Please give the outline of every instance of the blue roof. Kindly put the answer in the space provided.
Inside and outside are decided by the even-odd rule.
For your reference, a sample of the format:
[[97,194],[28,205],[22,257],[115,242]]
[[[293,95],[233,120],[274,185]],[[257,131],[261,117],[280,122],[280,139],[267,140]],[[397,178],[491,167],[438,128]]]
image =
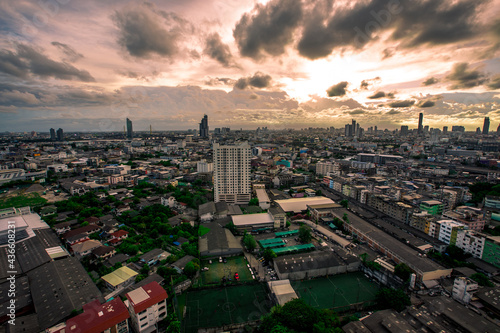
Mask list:
[[177,241],[173,242],[173,244],[177,246],[182,245],[178,242]]

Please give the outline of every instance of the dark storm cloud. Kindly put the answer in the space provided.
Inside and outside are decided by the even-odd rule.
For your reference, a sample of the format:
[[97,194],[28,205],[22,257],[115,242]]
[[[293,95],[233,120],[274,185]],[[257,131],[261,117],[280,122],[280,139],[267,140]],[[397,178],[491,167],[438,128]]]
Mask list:
[[361,109],[358,109],[354,110],[347,112],[351,115],[358,115],[367,113],[367,112]]
[[439,81],[438,79],[434,77],[431,77],[429,78],[422,82],[422,83],[424,86],[428,86],[438,83]]
[[246,87],[264,88],[269,87],[273,78],[270,75],[264,74],[260,72],[256,72],[253,76],[248,77],[244,77],[237,80],[234,86],[236,88],[242,90],[248,88]]
[[344,96],[347,93],[346,88],[348,84],[348,82],[347,81],[343,81],[339,83],[332,86],[326,90],[328,97]]
[[415,104],[415,101],[411,100],[403,100],[399,101],[396,101],[388,104],[389,107],[396,108],[404,108],[409,107]]
[[76,51],[71,47],[66,44],[54,41],[54,42],[50,43],[54,46],[55,46],[63,52],[66,57],[66,60],[70,62],[75,62],[82,58],[84,58],[84,56]]
[[394,92],[385,93],[384,91],[377,91],[376,93],[368,97],[370,99],[390,98],[394,98]]
[[257,4],[252,13],[245,13],[237,23],[233,31],[233,34],[241,55],[255,59],[260,59],[264,53],[274,56],[278,56],[284,53],[285,47],[293,41],[293,32],[300,24],[302,16],[302,5],[300,0],[272,0],[265,5]]
[[477,68],[469,69],[469,63],[456,63],[453,67],[451,72],[446,78],[453,83],[449,88],[453,90],[456,89],[472,88],[481,85],[486,82],[487,78],[485,77],[484,73],[480,72]]
[[435,102],[430,100],[425,100],[420,102],[416,105],[421,108],[426,108],[435,106]]
[[489,89],[494,90],[500,89],[500,75],[499,75],[495,77],[491,79],[491,80],[488,84]]
[[393,109],[385,113],[385,115],[396,115],[401,113],[401,112]]
[[78,69],[70,64],[63,62],[58,62],[51,59],[39,51],[29,46],[22,44],[16,44],[16,53],[9,50],[4,50],[0,51],[0,72],[6,73],[19,78],[28,78],[30,74],[45,78],[51,77],[64,80],[78,80],[86,82],[91,82],[95,81],[88,71]]
[[228,45],[223,43],[218,33],[211,33],[205,41],[204,53],[213,59],[217,61],[225,67],[230,67],[234,66],[233,57],[231,53]]
[[[142,7],[138,7],[133,9],[125,9],[121,11],[116,11],[112,17],[113,21],[119,29],[119,36],[118,43],[132,56],[140,58],[149,58],[154,55],[170,58],[174,56],[178,51],[177,43],[180,36],[180,32],[178,26],[168,30],[160,23],[160,17],[165,18],[164,15],[160,16],[147,8]],[[171,19],[175,22],[178,21]]]
[[[301,55],[309,59],[316,59],[328,56],[333,50],[348,47],[358,49],[362,48],[373,39],[379,38],[378,33],[392,29],[391,39],[402,42],[400,47],[412,48],[427,44],[435,45],[446,44],[468,39],[478,34],[482,30],[477,21],[477,15],[484,1],[466,1],[450,2],[446,0],[403,0],[397,1],[377,0],[358,2],[353,6],[343,9],[337,8],[333,15],[329,15],[333,11],[331,0],[326,0],[315,3],[315,8],[304,15],[304,21],[302,35],[298,44],[298,50]],[[385,56],[391,56],[389,51]]]

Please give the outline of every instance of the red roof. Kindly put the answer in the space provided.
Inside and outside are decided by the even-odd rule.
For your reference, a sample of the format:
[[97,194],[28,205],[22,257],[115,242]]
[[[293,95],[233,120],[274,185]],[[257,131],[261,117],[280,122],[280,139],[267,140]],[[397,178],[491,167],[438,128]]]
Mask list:
[[100,227],[95,225],[90,225],[90,224],[86,226],[84,226],[67,232],[61,236],[65,239],[69,238],[69,237],[83,233],[91,233],[100,230]]
[[111,236],[115,238],[120,238],[125,236],[129,234],[129,232],[124,230],[119,230],[117,231],[112,233]]
[[104,331],[129,318],[130,316],[127,308],[121,299],[117,298],[102,304],[97,300],[94,301],[83,306],[84,313],[70,319],[66,323],[66,332],[91,333],[99,333]]
[[126,296],[130,303],[133,307],[134,311],[136,314],[168,298],[168,296],[164,288],[159,285],[156,281],[151,282],[140,288],[148,294],[148,298],[138,303],[134,303],[129,295],[131,293],[127,293]]

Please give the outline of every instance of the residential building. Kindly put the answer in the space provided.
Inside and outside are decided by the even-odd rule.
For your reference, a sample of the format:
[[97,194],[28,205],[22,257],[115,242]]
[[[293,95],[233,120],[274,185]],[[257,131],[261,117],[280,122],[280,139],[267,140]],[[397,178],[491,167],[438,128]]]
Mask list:
[[464,304],[469,304],[474,293],[478,290],[479,286],[478,283],[466,277],[457,277],[454,281],[452,292],[452,298]]
[[251,154],[249,144],[247,142],[237,145],[220,145],[217,143],[213,143],[214,169],[214,202],[224,201],[228,203],[239,204],[247,204],[251,198],[250,175],[250,160]]
[[50,140],[55,141],[56,139],[56,133],[54,128],[50,128]]
[[440,224],[440,229],[438,239],[443,242],[450,245],[456,245],[458,231],[461,230],[466,229],[467,227],[460,223],[456,222],[452,220],[442,220],[436,222]]
[[481,259],[482,258],[485,245],[486,237],[482,234],[476,232],[472,230],[460,230],[457,234],[456,244],[455,245],[463,250],[464,252],[472,254],[473,257]]
[[456,221],[465,225],[471,230],[481,231],[484,227],[486,222],[483,216],[483,212],[480,208],[465,206],[459,206],[455,210],[443,212],[442,216],[444,218]]
[[61,128],[59,128],[56,133],[57,135],[57,141],[62,141],[64,140],[64,136],[63,129]]
[[205,160],[203,160],[197,162],[197,172],[200,173],[204,173],[213,172],[213,163],[209,163]]
[[316,174],[319,176],[326,176],[331,174],[336,176],[340,175],[340,167],[338,163],[330,162],[318,162],[316,165]]
[[123,266],[112,272],[106,275],[102,276],[102,280],[105,282],[107,287],[112,290],[115,290],[123,286],[126,286],[134,281],[135,277],[138,273],[126,266]]
[[155,281],[154,281],[145,285],[126,294],[131,321],[131,323],[134,328],[135,332],[141,333],[146,332],[153,332],[157,331],[157,323],[167,317],[167,305],[166,300],[168,296],[165,290]]
[[428,212],[429,214],[434,215],[441,215],[443,211],[443,203],[439,201],[435,200],[429,200],[425,201],[422,201],[420,205],[420,209]]

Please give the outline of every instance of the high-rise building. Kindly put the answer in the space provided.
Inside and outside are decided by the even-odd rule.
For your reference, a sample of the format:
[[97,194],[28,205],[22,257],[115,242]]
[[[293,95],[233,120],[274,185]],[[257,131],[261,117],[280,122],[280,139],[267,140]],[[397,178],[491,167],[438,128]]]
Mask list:
[[423,113],[419,113],[418,131],[417,133],[420,135],[421,134],[423,134]]
[[54,128],[51,128],[50,131],[50,139],[54,141],[56,140],[56,133]]
[[448,126],[443,126],[443,133],[447,133],[448,131]]
[[463,126],[454,125],[453,127],[452,125],[452,132],[465,132],[465,127]]
[[63,129],[61,128],[60,127],[57,131],[57,141],[63,141],[64,139]]
[[484,135],[488,135],[489,133],[490,121],[489,117],[485,117],[484,120],[482,134]]
[[130,139],[130,141],[133,137],[133,130],[132,121],[128,118],[126,119],[127,135],[127,139]]
[[228,203],[245,204],[249,202],[251,198],[250,173],[250,164],[251,152],[249,143],[245,142],[238,145],[220,145],[216,142],[213,146],[214,180],[214,202],[224,201]]
[[207,115],[204,115],[199,125],[200,133],[199,131],[199,136],[202,138],[208,138],[209,136],[208,117]]
[[409,129],[408,126],[404,125],[402,127],[401,125],[400,134],[402,136],[407,136],[408,134]]

